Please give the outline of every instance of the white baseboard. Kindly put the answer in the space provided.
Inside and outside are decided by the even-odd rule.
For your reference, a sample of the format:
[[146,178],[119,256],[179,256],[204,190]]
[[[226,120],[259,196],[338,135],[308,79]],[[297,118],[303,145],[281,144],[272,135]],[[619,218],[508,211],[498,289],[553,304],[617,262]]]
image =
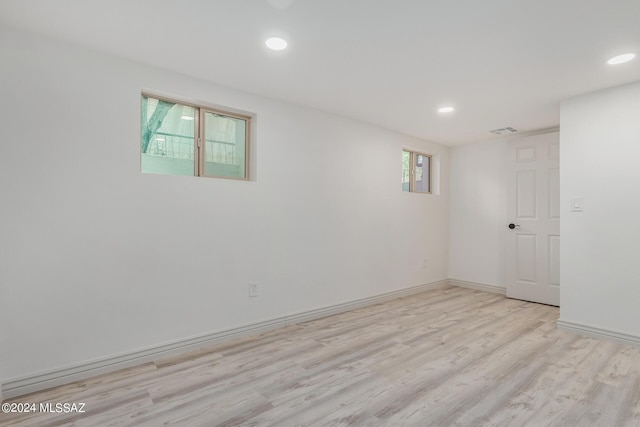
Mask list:
[[93,377],[99,375],[150,362],[161,357],[177,354],[206,347],[213,344],[232,340],[241,337],[260,333],[299,323],[321,318],[407,296],[430,290],[443,288],[448,285],[447,279],[436,282],[430,283],[325,307],[301,312],[225,330],[199,335],[129,352],[75,364],[60,368],[6,380],[0,386],[0,397],[11,398]]
[[451,285],[470,289],[483,291],[497,294],[506,295],[506,288],[504,287],[478,283],[465,281],[454,279],[449,279],[448,282]]
[[448,284],[448,280],[441,280],[441,281],[420,285],[413,287],[382,294],[375,296],[352,301],[318,309],[306,311],[286,316],[285,321],[287,326],[337,314],[348,311],[404,297],[431,290],[445,288]]
[[567,332],[584,336],[612,341],[622,344],[640,347],[640,336],[633,335],[621,332],[609,330],[589,325],[563,320],[558,320],[557,325],[558,329]]

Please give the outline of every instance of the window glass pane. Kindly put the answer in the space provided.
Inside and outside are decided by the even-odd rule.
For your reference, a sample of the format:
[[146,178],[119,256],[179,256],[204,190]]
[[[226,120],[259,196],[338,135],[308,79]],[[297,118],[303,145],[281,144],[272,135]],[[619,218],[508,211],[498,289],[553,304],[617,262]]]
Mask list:
[[411,152],[403,150],[402,171],[402,190],[409,192],[410,190],[410,164]]
[[188,106],[144,96],[142,100],[141,158],[141,172],[152,173],[194,176],[194,162],[195,108]]
[[245,164],[247,127],[246,120],[223,115],[207,111],[205,114],[205,135],[204,153],[205,175],[214,176],[220,176],[238,178],[246,178]]
[[430,192],[429,172],[430,166],[430,157],[421,155],[422,154],[415,154],[415,192]]

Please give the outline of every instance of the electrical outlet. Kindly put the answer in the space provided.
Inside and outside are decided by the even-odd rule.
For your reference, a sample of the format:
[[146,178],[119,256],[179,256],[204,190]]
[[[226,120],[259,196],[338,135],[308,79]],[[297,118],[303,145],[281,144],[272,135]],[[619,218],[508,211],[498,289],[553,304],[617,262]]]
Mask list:
[[251,297],[257,297],[258,295],[258,282],[251,282],[249,283],[248,296]]
[[427,261],[426,257],[424,260],[423,258],[423,268],[426,269],[428,264]]

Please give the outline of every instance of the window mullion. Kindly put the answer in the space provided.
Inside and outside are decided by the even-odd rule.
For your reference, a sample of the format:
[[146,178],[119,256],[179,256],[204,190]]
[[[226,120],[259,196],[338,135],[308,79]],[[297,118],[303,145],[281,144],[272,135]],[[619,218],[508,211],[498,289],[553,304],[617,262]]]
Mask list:
[[196,166],[197,176],[203,176],[203,164],[204,150],[203,146],[204,136],[203,137],[204,129],[204,121],[202,109],[198,108],[196,115],[197,119],[196,130]]
[[415,152],[411,152],[410,157],[410,192],[415,192],[415,172],[416,154]]

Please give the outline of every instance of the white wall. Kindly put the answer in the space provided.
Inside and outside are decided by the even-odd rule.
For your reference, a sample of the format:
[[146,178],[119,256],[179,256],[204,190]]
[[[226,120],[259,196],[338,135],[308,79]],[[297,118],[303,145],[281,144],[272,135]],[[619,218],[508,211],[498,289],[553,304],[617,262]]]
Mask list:
[[[284,315],[446,279],[448,254],[448,175],[449,149],[344,118],[251,95],[99,53],[6,29],[0,31],[0,112],[2,135],[0,161],[0,382],[9,379]],[[140,90],[154,90],[193,101],[220,104],[257,114],[256,181],[249,182],[139,173]],[[401,193],[401,146],[439,155],[441,166],[440,196]],[[260,297],[247,298],[248,282],[259,281]]]
[[455,147],[451,149],[450,174],[450,258],[449,275],[450,279],[504,288],[505,284],[505,267],[504,238],[507,207],[507,172],[506,167],[507,139]]
[[[561,168],[561,205],[563,209],[561,225],[561,322],[569,322],[632,335],[640,339],[640,225],[640,199],[637,188],[640,178],[640,82],[573,98],[563,103],[561,109]],[[569,197],[584,196],[584,212],[569,212]]]

